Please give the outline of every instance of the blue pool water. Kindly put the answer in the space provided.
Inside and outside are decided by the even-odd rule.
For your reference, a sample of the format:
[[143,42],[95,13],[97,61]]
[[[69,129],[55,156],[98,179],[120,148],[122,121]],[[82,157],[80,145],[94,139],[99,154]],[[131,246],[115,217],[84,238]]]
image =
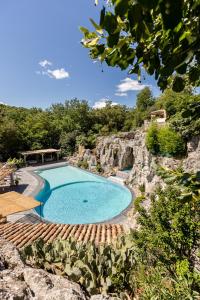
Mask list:
[[[47,220],[58,223],[67,224],[83,224],[100,222],[111,219],[122,212],[130,203],[132,199],[132,194],[127,188],[111,182],[105,178],[82,170],[71,166],[65,166],[61,167],[49,169],[35,172],[46,181],[42,190],[37,194],[36,199],[43,202],[41,210],[41,216]],[[40,215],[40,209],[39,207],[35,209]]]

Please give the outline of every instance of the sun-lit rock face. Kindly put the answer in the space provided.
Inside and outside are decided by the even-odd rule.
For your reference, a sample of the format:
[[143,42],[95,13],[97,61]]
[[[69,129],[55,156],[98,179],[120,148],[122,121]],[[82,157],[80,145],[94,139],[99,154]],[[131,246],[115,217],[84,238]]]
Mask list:
[[139,186],[144,184],[147,192],[151,192],[159,182],[163,184],[156,174],[155,167],[158,164],[173,169],[182,164],[186,171],[196,171],[200,170],[200,136],[192,138],[192,140],[187,144],[188,154],[185,159],[178,159],[154,156],[147,150],[145,143],[145,132],[141,130],[136,130],[138,131],[105,137],[99,138],[96,151],[98,159],[100,160],[102,167],[107,174],[113,169],[120,169],[118,170],[130,169],[127,181],[130,186],[137,190]]

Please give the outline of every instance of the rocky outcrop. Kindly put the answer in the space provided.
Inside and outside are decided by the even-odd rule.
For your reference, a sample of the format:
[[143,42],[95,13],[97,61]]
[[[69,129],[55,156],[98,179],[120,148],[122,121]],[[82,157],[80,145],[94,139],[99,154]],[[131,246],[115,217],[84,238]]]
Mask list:
[[138,130],[138,131],[120,134],[107,137],[101,137],[98,141],[96,152],[97,152],[97,157],[100,161],[101,165],[105,172],[109,172],[113,169],[118,169],[120,170],[129,169],[127,182],[136,192],[140,185],[145,185],[146,192],[151,192],[158,183],[162,183],[156,174],[155,170],[155,166],[159,164],[165,167],[172,168],[177,168],[181,163],[186,171],[196,171],[200,170],[200,136],[194,138],[187,144],[188,154],[185,159],[178,159],[154,156],[148,151],[145,145],[145,132]]
[[200,169],[200,136],[194,136],[187,145],[187,158],[183,161],[184,167],[186,170],[191,171],[199,171]]
[[33,299],[38,300],[85,300],[87,299],[84,293],[78,284],[70,282],[69,280],[60,276],[50,274],[42,270],[38,269],[34,269],[24,265],[20,257],[18,252],[13,245],[1,239],[0,242],[0,299],[6,299],[12,300],[16,299],[21,300],[29,300]]

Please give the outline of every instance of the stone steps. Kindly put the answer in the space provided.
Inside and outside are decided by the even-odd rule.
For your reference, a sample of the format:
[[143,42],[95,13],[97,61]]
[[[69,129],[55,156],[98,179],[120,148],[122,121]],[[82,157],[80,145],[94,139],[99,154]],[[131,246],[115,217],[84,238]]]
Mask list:
[[117,171],[116,176],[121,178],[126,179],[128,178],[130,173],[122,171],[118,170],[120,171]]
[[117,176],[109,176],[108,179],[113,182],[123,185],[125,185],[125,179]]

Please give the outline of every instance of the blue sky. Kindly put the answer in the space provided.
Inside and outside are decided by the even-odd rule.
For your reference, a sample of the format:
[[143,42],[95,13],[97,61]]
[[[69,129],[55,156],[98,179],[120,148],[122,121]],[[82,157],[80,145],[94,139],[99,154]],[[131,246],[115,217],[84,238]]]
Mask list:
[[[4,102],[10,105],[30,107],[35,106],[46,108],[52,103],[59,102],[63,102],[67,99],[75,97],[88,100],[91,106],[97,105],[102,105],[105,99],[109,99],[117,103],[125,104],[132,107],[135,103],[136,95],[143,86],[138,86],[136,75],[128,78],[127,72],[123,72],[116,68],[110,68],[103,64],[104,73],[100,64],[92,61],[88,55],[88,50],[83,48],[80,43],[82,35],[79,30],[79,26],[91,27],[89,19],[91,17],[98,22],[99,11],[102,6],[94,7],[94,0],[0,0],[0,6],[0,102]],[[151,86],[154,95],[158,95],[159,91],[153,78],[148,77],[141,84]]]

